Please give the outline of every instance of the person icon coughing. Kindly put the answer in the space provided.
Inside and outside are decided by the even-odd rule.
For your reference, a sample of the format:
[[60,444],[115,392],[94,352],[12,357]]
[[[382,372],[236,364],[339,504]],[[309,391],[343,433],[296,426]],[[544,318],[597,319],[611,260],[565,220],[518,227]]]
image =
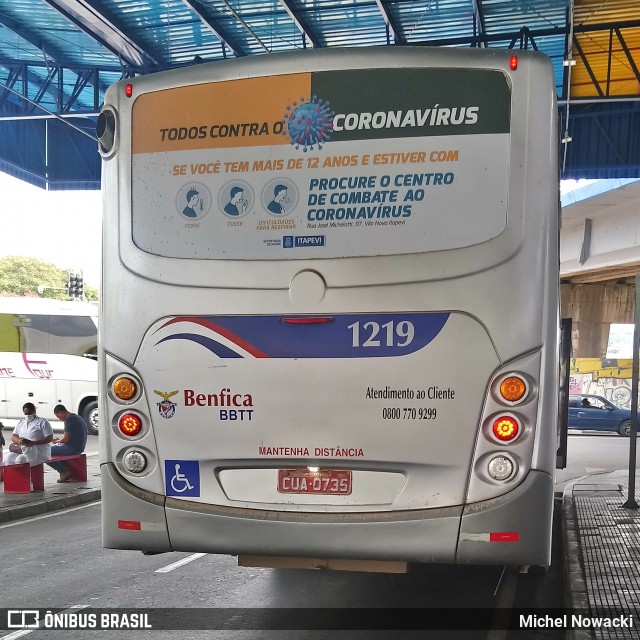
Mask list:
[[230,192],[230,201],[224,206],[224,210],[228,215],[237,216],[244,214],[248,206],[248,202],[243,198],[244,190],[239,187],[233,187]]

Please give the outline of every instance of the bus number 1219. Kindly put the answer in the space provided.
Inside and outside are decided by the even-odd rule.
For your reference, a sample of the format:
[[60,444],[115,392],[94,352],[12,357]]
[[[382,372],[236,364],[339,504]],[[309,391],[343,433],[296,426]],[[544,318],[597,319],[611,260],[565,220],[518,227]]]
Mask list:
[[397,322],[391,321],[381,325],[376,322],[366,322],[361,325],[360,321],[347,326],[352,332],[352,347],[401,347],[408,346],[412,341],[414,337],[414,328],[413,323],[406,321],[401,321]]

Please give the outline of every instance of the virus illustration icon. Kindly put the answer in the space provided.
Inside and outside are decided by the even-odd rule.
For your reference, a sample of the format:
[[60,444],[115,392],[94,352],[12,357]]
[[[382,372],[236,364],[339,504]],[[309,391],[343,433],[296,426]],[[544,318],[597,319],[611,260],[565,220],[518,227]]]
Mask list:
[[331,108],[329,103],[314,96],[311,100],[301,99],[288,106],[283,121],[284,126],[283,135],[288,135],[291,143],[298,150],[301,146],[304,152],[313,150],[316,145],[318,149],[322,149],[322,145],[329,140],[333,125],[333,118],[335,114]]

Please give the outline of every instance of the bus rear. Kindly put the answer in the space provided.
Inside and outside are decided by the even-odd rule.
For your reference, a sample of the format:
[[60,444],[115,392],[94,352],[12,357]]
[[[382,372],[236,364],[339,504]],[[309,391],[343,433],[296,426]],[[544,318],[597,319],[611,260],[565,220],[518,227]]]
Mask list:
[[103,540],[106,547],[155,551],[195,551],[239,555],[243,564],[401,568],[408,562],[549,564],[557,408],[557,183],[554,86],[549,61],[537,54],[382,48],[278,56],[205,65],[117,84],[108,92],[99,130],[104,158],[105,222],[101,368],[102,409],[110,428],[102,430]]

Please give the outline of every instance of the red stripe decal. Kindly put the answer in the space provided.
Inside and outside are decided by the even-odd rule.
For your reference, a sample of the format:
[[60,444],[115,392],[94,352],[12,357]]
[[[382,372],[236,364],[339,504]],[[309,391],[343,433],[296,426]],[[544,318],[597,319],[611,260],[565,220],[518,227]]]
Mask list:
[[216,324],[200,318],[184,317],[176,317],[167,322],[159,328],[164,328],[172,324],[180,322],[188,322],[200,325],[213,331],[226,338],[241,348],[257,358],[267,358],[271,357],[235,334]]

